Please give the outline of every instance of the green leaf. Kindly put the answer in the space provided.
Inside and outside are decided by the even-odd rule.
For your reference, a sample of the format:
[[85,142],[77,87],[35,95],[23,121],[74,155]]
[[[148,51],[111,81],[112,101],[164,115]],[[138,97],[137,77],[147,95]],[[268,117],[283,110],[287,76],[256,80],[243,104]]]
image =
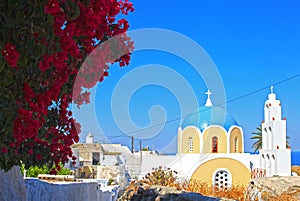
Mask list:
[[[1,80],[0,81],[0,87],[6,87],[12,84],[13,80],[13,75],[11,71],[12,70],[7,69],[6,71],[4,70],[1,72],[0,73]],[[6,65],[8,65],[7,63]],[[2,91],[1,92],[2,94]]]
[[80,9],[77,3],[75,2],[70,2],[70,12],[69,17],[72,21],[73,20],[80,16]]
[[4,101],[13,102],[14,102],[14,97],[10,90],[6,89],[8,88],[0,87],[0,102]]
[[32,54],[34,50],[34,42],[32,38],[33,37],[27,37],[24,45],[24,48],[26,51],[22,53],[26,56],[27,59],[28,57],[28,56],[32,55]]
[[0,74],[4,69],[4,63],[1,55],[0,57]]
[[38,59],[42,57],[44,55],[45,51],[45,48],[44,50],[42,46],[44,45],[40,45],[36,47],[33,53],[34,57],[34,58]]

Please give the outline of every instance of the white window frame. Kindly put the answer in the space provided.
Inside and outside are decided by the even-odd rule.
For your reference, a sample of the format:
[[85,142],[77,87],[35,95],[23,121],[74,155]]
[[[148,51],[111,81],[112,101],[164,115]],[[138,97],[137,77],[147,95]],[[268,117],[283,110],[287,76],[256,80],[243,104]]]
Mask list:
[[216,170],[215,170],[212,176],[212,177],[213,186],[220,188],[220,189],[229,188],[232,186],[232,177],[231,173],[228,169],[224,168],[220,168]]
[[189,148],[189,152],[193,152],[193,138],[191,137],[188,138]]
[[237,153],[238,153],[238,147],[239,149],[238,145],[239,141],[238,142],[238,137],[235,137],[234,140],[234,152]]

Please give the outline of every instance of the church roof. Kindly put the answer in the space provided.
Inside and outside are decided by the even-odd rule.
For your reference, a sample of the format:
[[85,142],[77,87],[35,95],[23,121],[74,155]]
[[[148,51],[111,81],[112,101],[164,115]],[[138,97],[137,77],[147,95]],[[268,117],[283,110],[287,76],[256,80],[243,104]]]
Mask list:
[[180,127],[184,128],[188,126],[195,126],[199,128],[202,132],[206,127],[213,125],[216,125],[221,126],[227,130],[228,131],[230,127],[234,125],[238,126],[238,124],[232,116],[222,108],[214,106],[203,106],[198,108],[195,112],[193,112],[187,116],[186,117],[182,123]]

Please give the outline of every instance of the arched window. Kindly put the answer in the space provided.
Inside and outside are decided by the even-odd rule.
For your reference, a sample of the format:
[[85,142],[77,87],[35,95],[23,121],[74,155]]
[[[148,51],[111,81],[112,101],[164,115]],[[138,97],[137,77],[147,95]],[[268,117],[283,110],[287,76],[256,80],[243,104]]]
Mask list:
[[212,153],[218,153],[218,139],[215,135],[212,139]]
[[191,137],[190,136],[188,140],[189,142],[189,152],[193,152],[193,138]]
[[225,189],[231,187],[232,183],[232,177],[229,171],[227,171],[223,169],[222,170],[218,170],[213,176],[213,182],[214,186],[219,188],[221,189]]
[[238,153],[238,139],[236,136],[234,139],[234,152],[237,153]]

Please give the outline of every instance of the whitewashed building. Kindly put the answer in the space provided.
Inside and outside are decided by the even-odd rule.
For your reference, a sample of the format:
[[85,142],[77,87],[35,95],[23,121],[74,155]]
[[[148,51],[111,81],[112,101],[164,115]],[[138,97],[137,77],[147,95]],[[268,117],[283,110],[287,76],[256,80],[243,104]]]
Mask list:
[[251,178],[279,175],[280,176],[286,176],[291,175],[291,151],[289,147],[286,147],[286,120],[282,119],[281,110],[281,103],[277,99],[272,87],[264,106],[264,121],[262,124],[262,149],[256,154],[244,153],[244,138],[242,126],[238,125],[234,118],[221,108],[213,106],[212,102],[210,98],[211,92],[207,92],[207,96],[206,104],[188,116],[186,118],[178,129],[178,145],[177,154],[172,156],[150,155],[143,155],[142,160],[140,177],[142,177],[153,169],[161,166],[175,170],[179,173],[179,176],[191,179],[204,181],[220,187],[227,187],[233,184],[240,185],[247,185]]

